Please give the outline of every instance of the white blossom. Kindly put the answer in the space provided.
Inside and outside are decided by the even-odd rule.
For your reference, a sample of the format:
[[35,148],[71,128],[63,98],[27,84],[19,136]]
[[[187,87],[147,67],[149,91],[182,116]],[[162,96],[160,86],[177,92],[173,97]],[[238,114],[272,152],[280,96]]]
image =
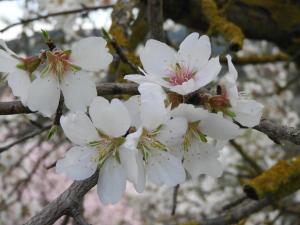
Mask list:
[[56,167],[57,172],[66,174],[69,177],[76,180],[83,180],[93,175],[97,168],[100,168],[98,183],[98,194],[101,201],[105,204],[114,204],[120,200],[126,187],[127,172],[126,168],[134,166],[134,162],[130,161],[131,157],[130,152],[123,151],[122,146],[125,138],[123,137],[129,128],[131,123],[129,114],[127,109],[121,101],[117,99],[113,99],[110,103],[102,97],[96,97],[91,104],[89,112],[91,119],[86,115],[80,112],[70,113],[66,116],[62,116],[61,121],[61,125],[66,135],[76,146],[71,148],[67,153],[64,158],[58,161]]
[[186,170],[188,171],[192,178],[196,178],[201,174],[206,174],[216,178],[222,175],[222,164],[218,161],[219,151],[224,147],[219,145],[207,143],[207,136],[225,144],[227,140],[232,139],[241,134],[240,128],[232,122],[214,113],[211,113],[201,108],[188,104],[181,104],[170,112],[174,118],[185,118],[188,123],[188,127],[184,139],[180,153],[176,152],[175,154],[183,160],[183,164]]
[[41,73],[31,84],[29,88],[28,99],[28,106],[31,110],[40,112],[49,117],[54,114],[59,103],[60,93],[62,91],[66,105],[70,110],[83,112],[86,111],[86,107],[90,104],[93,98],[97,95],[95,83],[89,73],[90,72],[96,72],[102,69],[106,69],[109,64],[112,60],[112,56],[108,52],[106,45],[106,41],[100,37],[89,37],[81,40],[74,44],[71,51],[55,50],[45,52],[46,56],[46,66]]
[[234,120],[245,126],[249,127],[253,127],[259,124],[263,111],[264,106],[260,103],[254,100],[241,97],[239,94],[237,86],[237,79],[238,75],[237,71],[232,63],[231,56],[228,55],[227,57],[229,72],[224,78],[223,83],[225,87],[225,95],[229,100],[231,107],[231,111],[235,113]]
[[182,95],[186,95],[199,89],[214,80],[220,71],[221,67],[218,57],[209,59],[211,55],[211,45],[208,36],[204,35],[199,37],[199,33],[192,33],[181,43],[178,52],[177,52],[172,48],[165,44],[156,40],[148,40],[140,55],[140,58],[144,68],[145,72],[144,76],[135,74],[125,76],[126,79],[139,83],[146,82],[151,82],[156,83],[171,90],[172,91]]
[[[186,120],[183,118],[170,119],[170,110],[165,107],[165,102],[166,96],[162,89],[159,85],[150,83],[144,83],[139,86],[140,98],[132,97],[130,105],[133,106],[133,102],[135,101],[135,106],[127,109],[134,112],[129,114],[137,116],[135,112],[140,112],[140,118],[136,119],[133,119],[135,125],[138,125],[137,131],[127,136],[124,146],[128,149],[135,152],[135,159],[143,172],[136,174],[132,180],[136,187],[144,187],[145,176],[153,183],[157,185],[165,185],[169,187],[174,186],[185,181],[185,172],[181,160],[175,157],[171,152],[172,152],[171,148],[178,147],[178,143],[182,143],[184,133],[186,132],[187,126]],[[145,161],[144,168],[142,161],[143,157]],[[140,120],[140,124],[136,123]]]

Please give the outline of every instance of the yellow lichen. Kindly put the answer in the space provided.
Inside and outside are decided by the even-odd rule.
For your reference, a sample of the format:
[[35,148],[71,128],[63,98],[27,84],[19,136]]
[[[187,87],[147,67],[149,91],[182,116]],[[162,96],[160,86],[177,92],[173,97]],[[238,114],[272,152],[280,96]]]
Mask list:
[[209,30],[211,33],[215,33],[223,35],[226,40],[230,43],[231,47],[233,50],[237,50],[241,49],[243,45],[244,35],[240,27],[229,21],[223,16],[221,14],[214,0],[200,0],[199,2],[202,8],[202,11],[209,24]]
[[259,176],[251,180],[245,182],[244,190],[249,197],[256,199],[261,199],[265,197],[281,198],[294,192],[300,188],[300,155],[296,159],[289,161],[281,160],[268,170],[263,173]]

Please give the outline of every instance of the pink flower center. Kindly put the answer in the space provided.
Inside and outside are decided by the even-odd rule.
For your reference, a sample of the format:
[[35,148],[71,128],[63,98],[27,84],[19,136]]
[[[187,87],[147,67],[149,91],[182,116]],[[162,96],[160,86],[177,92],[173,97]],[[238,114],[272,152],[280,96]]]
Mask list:
[[188,81],[193,78],[194,74],[195,76],[195,71],[187,66],[181,65],[177,63],[174,69],[170,70],[167,74],[168,76],[166,79],[174,86],[178,85],[182,85],[183,83]]

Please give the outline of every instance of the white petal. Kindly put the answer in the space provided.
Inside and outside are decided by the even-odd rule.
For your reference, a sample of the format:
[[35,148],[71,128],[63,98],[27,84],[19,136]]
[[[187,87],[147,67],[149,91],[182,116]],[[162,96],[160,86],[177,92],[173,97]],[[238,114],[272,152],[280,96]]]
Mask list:
[[203,67],[208,61],[209,58],[211,54],[211,47],[209,37],[205,35],[200,36],[200,39],[198,33],[192,33],[183,40],[183,41],[180,45],[177,57],[179,62],[183,62],[184,64],[190,68],[195,68],[199,69]]
[[228,65],[229,75],[233,80],[237,80],[238,75],[237,71],[234,66],[232,62],[232,57],[229,55],[226,56]]
[[108,65],[111,63],[113,58],[106,47],[106,40],[100,37],[89,37],[87,38],[82,39],[73,45],[71,56],[71,61],[72,63],[81,67],[85,70],[90,71],[96,72],[102,69],[107,69]]
[[219,57],[215,57],[215,58],[210,59],[206,65],[196,73],[195,78],[194,78],[196,83],[197,89],[198,89],[206,85],[215,79],[219,73],[221,69],[221,65],[219,61]]
[[157,134],[156,139],[165,145],[170,149],[172,153],[179,153],[182,147],[184,136],[186,134],[187,128],[187,123],[186,119],[182,117],[178,117],[170,120],[165,123],[161,128],[158,135]]
[[185,82],[180,85],[172,86],[171,85],[170,90],[177,93],[181,95],[187,95],[199,89],[194,79],[191,79],[186,82]]
[[166,99],[166,95],[161,87],[158,85],[150,83],[143,83],[138,87],[139,91],[141,94],[141,117],[142,125],[149,130],[153,130],[155,129],[166,121],[169,117],[169,113],[165,106],[164,100]]
[[219,150],[213,146],[212,145],[200,142],[198,140],[194,140],[191,144],[191,145],[188,151],[185,151],[184,157],[184,161],[183,163],[185,168],[194,180],[197,177],[202,174],[206,174],[215,178],[216,178],[221,176],[223,171],[223,167],[219,160],[218,161],[219,154]]
[[96,154],[97,156],[97,151],[93,149],[85,147],[77,146],[76,146],[67,151],[66,156],[62,159],[57,161],[56,166],[56,172],[64,174],[69,177],[75,180],[83,180],[93,175],[95,172],[97,168],[97,164],[95,160]]
[[139,94],[131,97],[126,101],[124,103],[126,107],[127,108],[130,115],[131,121],[131,126],[133,126],[137,128],[141,126],[141,102]]
[[175,186],[185,181],[186,176],[185,171],[181,162],[181,160],[176,158],[176,157],[169,153],[164,151],[152,150],[148,160],[147,167],[147,173],[149,180],[153,183],[157,185],[165,185],[169,187]]
[[8,73],[13,71],[17,69],[16,65],[19,64],[19,61],[11,56],[6,52],[4,50],[0,49],[0,72]]
[[170,47],[164,43],[161,42],[156,40],[151,39],[147,41],[145,46],[142,50],[140,54],[140,59],[146,72],[150,74],[151,75],[162,77],[166,76],[167,73],[170,66],[175,64],[175,58],[176,54],[175,50]]
[[22,70],[16,69],[16,70],[10,73],[9,73],[7,78],[8,84],[12,90],[14,96],[20,97],[21,100],[24,105],[26,106],[28,93],[31,81],[28,73]]
[[87,106],[92,102],[93,98],[97,96],[97,92],[95,83],[90,75],[90,74],[83,72],[79,71],[81,72],[73,73],[72,72],[65,74],[61,84],[62,93],[63,91],[65,105],[72,111],[75,111],[86,112]]
[[259,124],[260,121],[262,116],[264,106],[260,103],[254,100],[238,100],[236,106],[232,108],[236,115],[236,117],[234,117],[234,120],[245,126],[249,127],[253,127]]
[[[136,191],[140,193],[144,191],[145,185],[145,174],[143,158],[142,154],[136,149],[136,145],[134,148],[132,144],[128,144],[133,147],[128,148],[128,147],[125,142],[125,144],[124,145],[120,147],[120,151],[119,152],[121,161],[123,166],[126,171],[127,176],[128,180],[132,182],[134,184]],[[127,139],[129,135],[128,134]]]
[[115,160],[117,159],[112,158],[108,158],[100,169],[99,177],[98,181],[97,190],[99,197],[102,203],[107,204],[115,204],[121,199],[126,187],[126,174],[124,169],[122,165]]
[[128,111],[123,102],[118,99],[113,99],[110,103],[102,97],[95,97],[91,105],[90,106],[89,113],[92,119],[94,125],[100,130],[107,135],[111,137],[119,137],[125,134],[129,128],[131,123],[130,116]]
[[146,77],[144,75],[136,74],[132,74],[124,76],[124,79],[140,84],[144,82],[147,82],[148,81]]
[[186,118],[189,123],[199,121],[205,118],[209,115],[209,113],[208,111],[198,107],[197,108],[193,105],[192,104],[188,104],[182,103],[171,111],[171,116],[174,117],[181,117]]
[[238,125],[234,124],[233,122],[213,113],[210,113],[208,117],[202,120],[201,121],[199,127],[200,125],[200,131],[209,136],[218,140],[227,140],[232,139],[240,135],[241,134],[241,130]]
[[61,125],[66,136],[74,143],[80,145],[85,145],[93,141],[95,141],[99,140],[99,137],[96,130],[91,121],[86,114],[81,113],[77,112],[78,113],[70,113],[65,116],[62,116],[60,120]]
[[5,51],[11,55],[13,55],[17,56],[15,52],[14,52],[10,49],[9,49],[7,45],[3,39],[0,39],[0,45]]
[[55,76],[51,74],[43,78],[36,78],[31,84],[29,88],[28,98],[27,103],[29,108],[33,111],[38,111],[48,117],[52,116],[56,111],[59,102],[60,94],[60,90],[59,83],[56,77]]

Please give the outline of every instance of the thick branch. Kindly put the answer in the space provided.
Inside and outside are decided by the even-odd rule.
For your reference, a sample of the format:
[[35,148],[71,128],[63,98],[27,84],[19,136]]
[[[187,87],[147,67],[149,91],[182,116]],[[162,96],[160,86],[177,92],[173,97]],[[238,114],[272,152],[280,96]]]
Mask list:
[[0,33],[2,33],[18,25],[23,25],[36,21],[46,19],[52,17],[54,17],[66,15],[80,13],[84,12],[97,10],[102,9],[107,9],[113,7],[113,5],[103,5],[99,6],[87,7],[85,6],[79,9],[76,9],[58,12],[46,14],[47,15],[42,15],[35,17],[27,19],[22,19],[21,21],[11,24],[4,28],[0,30]]
[[73,184],[57,198],[46,206],[45,208],[33,217],[27,222],[23,225],[50,225],[57,221],[61,216],[66,215],[72,215],[74,207],[80,207],[80,203],[85,194],[92,188],[96,185],[98,178],[98,173],[95,173],[92,177],[86,180],[73,182]]

